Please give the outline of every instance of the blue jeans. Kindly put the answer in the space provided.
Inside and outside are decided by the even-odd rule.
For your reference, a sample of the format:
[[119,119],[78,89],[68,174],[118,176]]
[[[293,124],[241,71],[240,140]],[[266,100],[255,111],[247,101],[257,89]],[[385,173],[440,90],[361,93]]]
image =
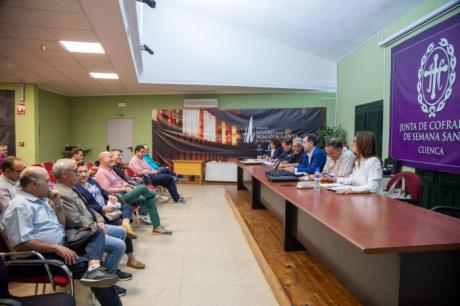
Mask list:
[[105,237],[105,246],[104,251],[107,252],[107,255],[104,262],[104,266],[106,269],[107,273],[111,274],[115,274],[117,270],[120,261],[125,251],[126,246],[124,241],[126,237],[126,232],[122,227],[116,226],[106,224],[108,229],[108,233]]

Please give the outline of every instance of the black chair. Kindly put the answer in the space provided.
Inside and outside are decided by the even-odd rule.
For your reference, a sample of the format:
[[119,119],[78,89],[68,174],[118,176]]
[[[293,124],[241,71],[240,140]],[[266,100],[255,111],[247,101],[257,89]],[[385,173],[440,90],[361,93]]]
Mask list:
[[[0,255],[0,305],[23,306],[48,306],[52,305],[67,306],[75,306],[76,304],[75,298],[71,295],[66,293],[56,293],[39,295],[22,297],[16,297],[11,295],[8,289],[9,278],[7,269],[4,261],[4,257]],[[21,266],[40,265],[61,265],[63,264],[56,260],[35,260],[16,260],[8,262],[8,266],[14,265],[12,263],[16,266],[21,265]]]
[[447,206],[439,205],[441,206],[436,206],[431,208],[431,210],[437,212],[452,216],[458,218],[460,218],[460,207]]

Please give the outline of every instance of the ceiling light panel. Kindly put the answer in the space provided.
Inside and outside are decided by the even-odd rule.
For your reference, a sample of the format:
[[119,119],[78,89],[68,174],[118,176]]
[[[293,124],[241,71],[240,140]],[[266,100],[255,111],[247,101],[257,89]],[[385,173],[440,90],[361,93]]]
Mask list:
[[65,41],[61,40],[60,42],[63,46],[64,48],[70,52],[81,53],[103,54],[105,53],[105,52],[101,44],[96,42],[83,42],[69,41]]
[[109,73],[93,72],[89,72],[90,76],[97,79],[119,79],[118,75],[115,73]]

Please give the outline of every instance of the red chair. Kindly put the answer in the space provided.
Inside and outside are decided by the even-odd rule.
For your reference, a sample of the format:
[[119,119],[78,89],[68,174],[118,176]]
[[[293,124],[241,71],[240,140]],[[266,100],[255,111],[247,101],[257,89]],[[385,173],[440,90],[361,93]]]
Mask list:
[[[0,256],[5,258],[5,264],[8,266],[21,266],[25,265],[32,266],[44,266],[46,273],[38,276],[26,276],[19,274],[11,273],[9,277],[10,281],[21,283],[28,283],[35,284],[35,296],[38,292],[38,285],[43,283],[43,293],[45,292],[47,284],[51,284],[54,290],[56,290],[56,286],[63,287],[70,285],[70,292],[73,297],[74,295],[74,286],[72,273],[66,265],[60,261],[56,260],[46,260],[43,255],[35,251],[15,252],[10,252],[6,242],[3,237],[3,232],[0,232]],[[49,271],[49,266],[54,266],[59,268],[64,271],[65,275],[53,274]],[[6,257],[10,257],[15,256],[16,259],[18,255],[28,257],[35,257],[38,259],[18,259],[6,260]]]
[[[129,167],[125,167],[125,174],[130,178],[136,177],[134,171]],[[156,187],[154,185],[150,184],[146,184],[146,187],[150,189],[155,190]]]
[[[24,296],[20,297],[14,296],[9,292],[8,284],[12,281],[8,274],[7,266],[11,266],[11,262],[5,263],[3,257],[0,256],[0,305],[21,305],[25,306],[48,305],[71,306],[76,306],[75,297],[70,295],[66,293],[55,293],[31,296]],[[24,268],[29,266],[32,264],[23,263],[20,265]],[[15,260],[14,263],[18,263]]]
[[[422,180],[416,173],[410,172],[400,172],[393,176],[388,183],[384,191],[388,191],[392,185],[399,177],[403,177],[405,180],[405,190],[411,197],[410,199],[400,200],[410,203],[418,205],[421,198],[422,190]],[[396,186],[396,188],[401,188],[401,181]]]
[[48,172],[51,172],[52,171],[53,163],[48,161],[49,162],[45,162],[44,161],[43,166]]
[[133,170],[129,167],[125,167],[125,171],[127,176],[130,178],[136,177],[135,176],[135,174]]
[[86,163],[86,167],[88,170],[92,170],[90,169],[95,165],[93,163],[89,162]]
[[49,179],[50,183],[55,184],[57,183],[57,180],[53,172],[48,172],[49,176]]

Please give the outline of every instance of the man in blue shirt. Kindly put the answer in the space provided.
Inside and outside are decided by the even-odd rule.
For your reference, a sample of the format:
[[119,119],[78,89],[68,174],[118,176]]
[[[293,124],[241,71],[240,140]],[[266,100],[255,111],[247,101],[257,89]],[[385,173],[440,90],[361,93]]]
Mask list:
[[320,148],[316,147],[318,142],[318,137],[314,134],[308,134],[304,137],[303,142],[304,151],[303,159],[299,165],[295,168],[291,165],[286,167],[287,170],[298,172],[302,172],[312,174],[317,170],[321,172],[326,162],[326,156],[324,152]]
[[147,144],[143,144],[144,149],[144,153],[143,158],[154,170],[158,170],[159,172],[159,174],[167,174],[172,175],[175,179],[177,182],[177,174],[171,171],[166,167],[161,167],[156,163],[155,163],[150,155],[150,150]]
[[[47,258],[63,260],[69,267],[75,277],[83,284],[91,287],[100,304],[105,306],[122,305],[113,285],[119,279],[114,275],[105,273],[100,264],[104,251],[104,232],[99,228],[84,246],[72,250],[66,246],[66,234],[64,228],[66,217],[60,195],[54,190],[48,188],[49,176],[46,170],[40,167],[29,167],[22,172],[19,180],[21,189],[15,197],[10,201],[1,218],[1,224],[9,246],[14,251],[34,251],[41,252]],[[23,274],[34,275],[41,272],[29,267]]]

